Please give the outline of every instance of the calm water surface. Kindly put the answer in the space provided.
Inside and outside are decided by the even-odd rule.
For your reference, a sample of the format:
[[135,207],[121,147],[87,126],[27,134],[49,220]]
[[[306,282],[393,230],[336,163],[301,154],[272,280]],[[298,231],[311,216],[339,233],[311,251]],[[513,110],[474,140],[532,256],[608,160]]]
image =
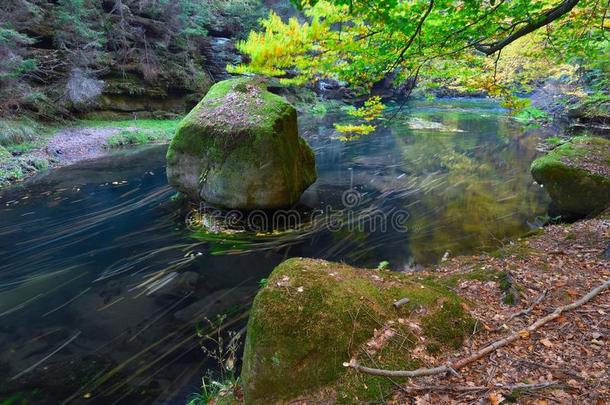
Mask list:
[[[0,193],[0,399],[36,403],[182,403],[197,389],[204,371],[218,369],[201,351],[202,340],[195,333],[220,314],[227,314],[224,331],[244,329],[247,310],[261,280],[283,259],[294,256],[322,258],[373,267],[386,259],[396,271],[437,262],[444,256],[490,249],[539,225],[539,216],[546,212],[548,201],[528,173],[544,131],[524,128],[487,100],[454,100],[415,103],[402,109],[373,134],[351,142],[337,141],[332,124],[345,118],[339,111],[322,117],[300,116],[301,133],[316,152],[319,179],[301,199],[301,209],[339,211],[345,220],[347,210],[358,218],[372,211],[389,215],[396,212],[408,213],[398,230],[387,224],[351,226],[331,230],[319,227],[273,239],[251,240],[245,246],[195,238],[184,224],[185,211],[169,199],[175,192],[166,184],[164,162],[165,147],[144,147],[57,170],[19,187]],[[347,189],[356,193],[359,203],[345,208],[344,195]]]

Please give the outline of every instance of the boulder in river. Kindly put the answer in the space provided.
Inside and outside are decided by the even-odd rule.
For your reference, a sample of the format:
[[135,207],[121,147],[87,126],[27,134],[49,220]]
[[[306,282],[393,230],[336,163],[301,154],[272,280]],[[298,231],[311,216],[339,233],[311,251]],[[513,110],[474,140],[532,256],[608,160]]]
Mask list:
[[192,199],[205,201],[211,205],[225,208],[249,210],[287,207],[297,202],[304,190],[316,180],[315,160],[312,150],[298,134],[296,111],[285,99],[268,91],[262,82],[247,77],[219,82],[212,87],[204,98],[181,122],[167,153],[167,172],[169,183]]
[[610,141],[604,138],[585,136],[579,136],[557,147],[544,156],[537,159],[532,163],[531,170],[532,175],[537,182],[543,185],[557,207],[561,212],[573,215],[582,216],[593,214],[600,212],[610,205]]
[[[315,403],[365,403],[386,396],[394,387],[388,379],[359,374],[344,367],[343,363],[353,359],[363,365],[394,369],[399,368],[416,368],[421,364],[413,355],[414,349],[435,353],[460,347],[464,338],[473,332],[475,323],[460,298],[449,289],[449,279],[442,280],[431,277],[410,276],[385,270],[367,270],[321,260],[294,258],[282,263],[271,273],[265,287],[260,290],[253,303],[247,329],[242,376],[245,403],[254,404],[282,403],[302,397],[315,398]],[[400,300],[404,305],[393,305]]]

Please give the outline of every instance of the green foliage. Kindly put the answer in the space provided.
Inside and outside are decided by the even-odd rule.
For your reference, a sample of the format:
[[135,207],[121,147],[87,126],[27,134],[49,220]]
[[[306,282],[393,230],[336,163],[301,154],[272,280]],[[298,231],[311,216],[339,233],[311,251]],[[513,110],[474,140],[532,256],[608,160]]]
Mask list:
[[238,27],[236,34],[237,38],[245,39],[249,32],[260,27],[260,20],[267,16],[267,10],[262,4],[261,0],[221,0],[216,2],[217,12],[223,20],[227,21],[227,24]]
[[390,264],[390,262],[388,261],[381,261],[378,266],[377,269],[380,270],[384,270],[388,268]]
[[0,146],[0,162],[3,160],[12,156],[10,152],[7,150],[1,145]]
[[0,188],[13,183],[22,179],[28,175],[37,172],[47,170],[49,166],[48,158],[34,157],[26,154],[31,150],[43,144],[44,138],[51,133],[51,127],[46,126],[27,118],[23,118],[20,120],[0,120]]
[[550,136],[552,137],[545,138],[545,142],[550,145],[553,146],[558,146],[565,142],[566,141],[564,138],[557,136]]
[[[3,60],[0,64],[0,115],[6,110],[10,110],[12,106],[19,103],[22,96],[29,91],[29,88],[22,83],[20,79],[26,74],[36,70],[36,60],[26,56],[24,48],[35,41],[27,35],[19,32],[6,23],[0,21],[0,58]],[[1,5],[0,7],[0,20],[2,21]]]
[[25,118],[18,120],[0,120],[0,146],[11,148],[21,144],[27,144],[35,142],[43,135],[48,134],[48,128],[32,120]]
[[105,128],[129,128],[133,127],[144,130],[174,130],[180,121],[171,119],[167,120],[157,119],[118,120],[90,119],[80,121],[76,124],[82,127]]
[[228,404],[233,404],[236,400],[234,393],[238,388],[240,383],[239,378],[223,380],[219,381],[210,375],[207,375],[202,379],[201,392],[192,394],[186,404],[189,405],[207,405],[212,403],[219,404],[225,403]]
[[308,111],[314,115],[321,117],[325,116],[327,114],[328,110],[325,104],[321,103],[317,103]]
[[[261,0],[157,0],[153,1],[129,0],[106,2],[90,0],[59,0],[50,2],[34,0],[8,0],[0,3],[0,77],[0,114],[20,114],[22,109],[46,119],[52,119],[69,114],[63,107],[71,107],[73,103],[87,103],[101,91],[100,73],[113,78],[118,74],[139,76],[149,82],[163,79],[172,83],[171,87],[200,91],[206,91],[210,80],[202,50],[206,45],[204,41],[209,30],[228,31],[232,37],[242,38],[252,29],[256,28],[266,9]],[[36,42],[53,42],[53,52],[40,52]],[[38,93],[36,98],[28,97],[34,93]]]
[[[604,20],[605,10],[597,0],[582,0],[571,12],[551,23],[545,35],[536,32],[503,48],[502,53],[510,52],[519,56],[519,66],[501,65],[497,51],[493,59],[485,57],[481,50],[506,38],[509,32],[523,28],[528,22],[542,18],[544,14],[557,5],[556,1],[546,0],[507,2],[469,1],[465,2],[417,0],[407,2],[385,1],[372,8],[370,2],[362,0],[322,0],[299,2],[308,20],[302,23],[294,18],[286,22],[273,13],[262,22],[263,31],[251,33],[247,40],[239,44],[238,48],[250,57],[251,62],[230,68],[235,73],[252,73],[280,77],[282,82],[296,84],[317,80],[321,77],[332,77],[348,83],[356,90],[366,93],[374,84],[392,72],[398,84],[415,76],[423,77],[426,83],[437,86],[443,84],[467,90],[482,90],[496,96],[508,98],[507,105],[511,108],[521,109],[525,107],[518,99],[510,98],[515,78],[522,82],[530,82],[538,77],[543,78],[556,67],[569,62],[585,68],[605,69],[603,62],[607,57],[608,42],[600,25]],[[535,69],[523,68],[529,63],[535,63]],[[529,40],[532,46],[524,46]]]
[[207,4],[203,2],[190,0],[184,0],[179,3],[180,7],[179,17],[182,26],[180,32],[180,34],[188,38],[195,37],[204,37],[208,34],[205,26],[209,21],[211,17],[209,8]]
[[[17,53],[20,46],[33,44],[34,40],[25,34],[16,31],[10,28],[0,26],[0,54],[4,53],[8,53],[7,57],[0,67],[0,83],[9,79],[17,78],[26,73],[36,70],[36,60],[31,58],[23,58]],[[2,48],[4,48],[4,52],[1,52]],[[11,50],[10,54],[7,50]]]
[[[168,143],[174,136],[178,121],[161,121],[157,122],[152,120],[150,121],[144,121],[144,125],[140,125],[140,121],[136,122],[136,126],[127,128],[119,133],[110,137],[107,141],[107,145],[110,147],[117,147],[129,145],[140,145],[154,143]],[[146,123],[153,124],[151,125],[146,125]]]
[[[216,374],[212,374],[209,370],[202,379],[201,391],[191,396],[186,405],[205,405],[210,403],[221,404],[234,404],[237,398],[235,395],[241,384],[239,377],[236,374],[236,362],[242,336],[241,332],[230,331],[226,336],[223,333],[223,325],[227,319],[227,315],[218,315],[214,320],[205,319],[206,324],[205,327],[198,327],[197,336],[203,339],[201,346],[207,358],[216,362],[220,371]],[[213,349],[208,349],[205,343],[212,343]]]
[[122,131],[118,134],[111,136],[107,141],[107,145],[112,148],[130,145],[140,145],[154,143],[159,143],[168,142],[173,134],[174,133],[168,133],[164,131],[144,131],[136,129],[132,130],[126,130]]
[[99,17],[97,16],[98,10],[92,1],[88,0],[59,0],[55,12],[53,21],[55,28],[55,40],[59,48],[67,50],[71,52],[76,60],[72,61],[78,66],[88,66],[94,63],[98,54],[95,52],[102,48],[105,42],[104,36],[98,23]]
[[515,118],[522,121],[526,122],[533,121],[544,122],[549,119],[549,114],[535,107],[530,106],[523,109],[516,114],[515,113]]

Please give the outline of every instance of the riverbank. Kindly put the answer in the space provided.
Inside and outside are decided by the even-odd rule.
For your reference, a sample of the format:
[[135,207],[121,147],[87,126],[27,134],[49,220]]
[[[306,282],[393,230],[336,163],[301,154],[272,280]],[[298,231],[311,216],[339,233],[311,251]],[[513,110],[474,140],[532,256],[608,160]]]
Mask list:
[[[530,332],[524,332],[525,328],[551,313],[557,308],[578,300],[610,277],[610,214],[570,224],[548,226],[532,236],[516,241],[491,254],[457,257],[419,273],[406,276],[406,284],[394,281],[388,285],[379,281],[394,277],[388,271],[370,270],[362,276],[372,280],[380,291],[354,296],[360,303],[358,311],[351,314],[354,329],[362,335],[363,320],[359,318],[378,314],[379,297],[395,294],[397,288],[406,288],[406,299],[407,314],[397,309],[394,315],[383,319],[368,331],[368,338],[359,337],[361,344],[324,349],[344,354],[341,361],[364,364],[370,367],[398,369],[432,368],[464,359],[486,346],[519,332],[517,340],[457,370],[455,375],[440,374],[409,379],[374,377],[350,367],[339,369],[330,365],[335,359],[327,356],[324,370],[334,370],[329,383],[286,394],[291,386],[302,386],[279,375],[265,381],[265,385],[276,384],[283,387],[284,397],[257,398],[258,402],[281,400],[302,403],[326,403],[381,400],[385,403],[412,403],[437,404],[515,401],[533,403],[548,401],[563,403],[604,403],[610,400],[608,360],[610,353],[608,345],[610,294],[603,292],[589,302]],[[431,280],[435,280],[436,292],[447,289],[462,302],[461,306],[476,322],[458,347],[430,345],[425,318],[430,308],[447,306],[452,301],[442,297],[435,303],[421,303],[420,295],[432,286]],[[263,292],[283,302],[282,311],[288,313],[306,311],[307,292],[323,286],[305,274],[312,272],[340,278],[344,265],[304,259],[300,268],[287,276],[283,266],[279,283],[268,283]],[[276,365],[261,363],[265,351],[273,351],[274,347],[256,345],[258,339],[273,337],[274,331],[250,337],[246,345],[245,397],[252,398],[259,381],[257,374],[251,374],[253,364],[267,368],[264,376],[268,377]],[[316,320],[307,320],[308,328],[301,330],[300,317],[295,315],[278,329],[306,332],[322,325],[327,314],[341,309],[326,307]],[[290,359],[295,364],[281,364],[282,368],[305,367],[312,361],[311,355],[291,357],[284,352],[283,359]],[[252,309],[259,319],[267,308],[260,293]],[[344,333],[343,325],[334,324],[331,335]],[[386,358],[388,353],[409,360],[402,363]],[[392,350],[398,336],[403,351]],[[415,283],[421,283],[422,292],[410,291]],[[257,328],[250,324],[248,333]],[[455,328],[447,326],[446,334]],[[297,267],[293,258],[291,268]]]
[[0,140],[0,174],[0,189],[19,183],[39,173],[52,169],[103,156],[109,153],[114,149],[126,146],[156,143],[167,143],[173,136],[178,120],[125,120],[121,121],[86,120],[73,122],[69,127],[59,129],[54,126],[47,126],[32,122],[3,122],[3,136]]
[[[554,225],[545,227],[541,233],[519,241],[489,255],[456,258],[432,270],[447,276],[465,271],[502,271],[508,276],[499,282],[466,280],[455,286],[455,292],[470,303],[471,312],[481,325],[481,331],[467,340],[460,351],[447,353],[428,359],[428,366],[445,364],[467,356],[491,342],[499,341],[514,332],[521,330],[561,306],[574,302],[610,278],[610,216],[606,214],[596,219],[585,220],[568,225]],[[399,404],[408,398],[442,404],[458,399],[467,402],[488,399],[492,404],[507,400],[602,403],[610,400],[610,391],[605,383],[610,376],[607,364],[609,355],[608,338],[610,294],[606,293],[574,311],[564,313],[556,322],[552,322],[482,359],[460,370],[457,376],[432,376],[410,381],[395,397]],[[512,306],[506,290],[509,283],[517,302]]]

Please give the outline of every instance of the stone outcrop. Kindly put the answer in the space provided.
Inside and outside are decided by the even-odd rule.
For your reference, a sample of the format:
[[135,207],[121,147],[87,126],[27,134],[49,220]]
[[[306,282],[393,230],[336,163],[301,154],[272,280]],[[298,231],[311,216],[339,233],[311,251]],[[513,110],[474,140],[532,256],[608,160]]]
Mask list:
[[531,170],[532,175],[537,182],[543,185],[560,212],[580,216],[595,214],[600,212],[610,205],[610,141],[600,137],[580,136],[557,147],[544,156],[537,159],[532,163]]
[[268,91],[263,83],[249,78],[222,81],[214,85],[205,97],[180,123],[167,155],[167,176],[171,185],[194,200],[200,200],[217,207],[246,210],[279,208],[290,206],[297,202],[304,190],[316,180],[314,153],[298,134],[296,111],[285,99]]

